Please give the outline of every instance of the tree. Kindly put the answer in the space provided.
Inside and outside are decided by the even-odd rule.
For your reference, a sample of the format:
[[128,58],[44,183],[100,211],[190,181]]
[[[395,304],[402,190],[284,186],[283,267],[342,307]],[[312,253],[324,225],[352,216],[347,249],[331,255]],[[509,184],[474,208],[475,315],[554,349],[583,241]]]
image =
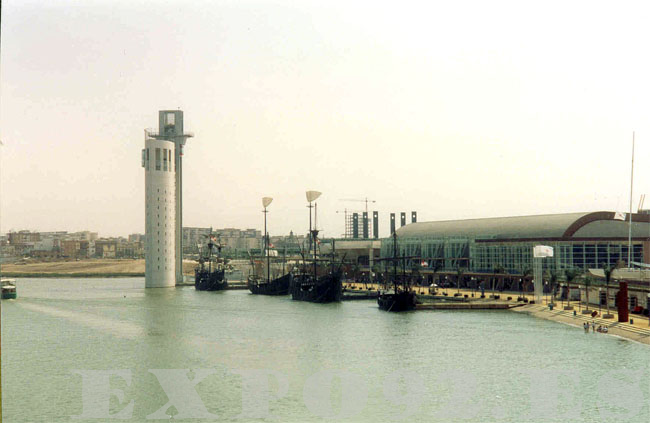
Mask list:
[[547,272],[550,287],[551,295],[551,302],[553,305],[557,287],[558,275],[558,274],[556,270],[551,270]]
[[574,269],[567,269],[565,270],[565,274],[567,282],[567,307],[569,304],[570,296],[570,292],[571,282],[581,273],[579,269],[572,268]]
[[371,271],[374,275],[373,280],[373,282],[377,284],[378,288],[382,280],[381,273],[381,267],[379,264],[375,263],[372,267]]
[[592,285],[593,283],[593,279],[591,275],[587,274],[586,274],[583,282],[585,287],[586,303],[585,309],[589,311],[589,289]]
[[503,266],[500,264],[496,264],[493,269],[495,276],[493,280],[492,287],[492,295],[494,296],[495,294],[496,282],[498,279],[497,275],[499,275],[503,274],[505,270]]
[[524,294],[524,287],[526,282],[526,278],[530,276],[532,274],[532,270],[531,268],[527,268],[522,271],[521,288],[521,297],[522,301],[525,297]]
[[[606,296],[607,318],[611,318],[611,316],[609,306],[609,286],[612,275],[615,269],[616,271],[617,266],[607,265],[606,263],[602,263],[601,267],[602,267],[604,273],[606,284]],[[600,297],[599,300],[600,302]]]
[[456,271],[457,275],[457,285],[458,293],[460,293],[460,286],[464,272],[465,272],[465,268],[458,266]]
[[419,286],[420,284],[420,274],[421,264],[419,259],[415,259],[412,263],[411,268],[411,275],[414,286],[415,285]]
[[[361,271],[361,269],[358,263],[355,263],[352,269],[352,272],[355,284],[358,283],[358,279]],[[364,284],[364,289],[365,287],[365,282]]]

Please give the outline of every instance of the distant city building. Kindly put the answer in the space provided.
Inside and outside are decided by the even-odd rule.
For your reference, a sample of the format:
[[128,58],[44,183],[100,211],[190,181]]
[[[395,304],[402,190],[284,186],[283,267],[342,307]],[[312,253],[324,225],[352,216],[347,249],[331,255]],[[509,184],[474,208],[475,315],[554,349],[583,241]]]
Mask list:
[[[248,252],[259,252],[263,247],[262,233],[261,230],[250,228],[246,229],[230,228],[223,228],[221,229],[212,229],[212,233],[223,247],[222,252],[225,254],[245,254]],[[198,254],[198,244],[205,245],[212,228],[204,227],[183,227],[183,242],[184,254]],[[289,236],[270,236],[271,248],[282,250],[286,248],[288,253],[298,253],[305,239],[304,235],[296,236],[291,232]]]
[[118,242],[115,240],[96,240],[95,243],[95,256],[101,258],[117,258],[117,248]]
[[[0,257],[4,262],[24,256],[47,260],[64,259],[84,259],[93,257],[106,258],[144,258],[144,235],[138,234],[129,235],[129,240],[123,237],[98,239],[98,232],[85,231],[70,233],[63,231],[43,232],[19,231],[0,236]],[[98,240],[100,249],[96,250],[95,245]]]
[[66,258],[89,258],[89,241],[85,240],[63,240],[61,243],[61,255]]
[[145,236],[144,234],[132,234],[128,235],[128,242],[144,242]]
[[90,242],[92,242],[98,239],[98,233],[94,232],[86,231],[80,231],[82,232],[78,232],[67,234],[67,239],[82,240]]
[[210,233],[211,228],[187,227],[183,227],[182,233],[183,243],[183,254],[198,254],[198,244],[205,244],[207,238]]
[[15,232],[11,232],[7,235],[9,245],[13,246],[14,250],[17,255],[29,255],[36,249],[35,247],[40,241],[40,234],[37,232],[33,232],[26,230]]
[[144,247],[144,242],[140,241],[129,242],[129,241],[123,242],[117,242],[116,258],[145,258]]

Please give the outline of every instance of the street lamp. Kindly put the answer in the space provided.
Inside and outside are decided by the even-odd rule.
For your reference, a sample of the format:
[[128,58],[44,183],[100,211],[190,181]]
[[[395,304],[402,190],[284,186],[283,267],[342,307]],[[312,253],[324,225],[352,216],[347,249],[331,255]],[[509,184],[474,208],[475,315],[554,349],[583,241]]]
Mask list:
[[648,310],[649,326],[650,324],[650,293],[647,294],[647,298],[646,309]]

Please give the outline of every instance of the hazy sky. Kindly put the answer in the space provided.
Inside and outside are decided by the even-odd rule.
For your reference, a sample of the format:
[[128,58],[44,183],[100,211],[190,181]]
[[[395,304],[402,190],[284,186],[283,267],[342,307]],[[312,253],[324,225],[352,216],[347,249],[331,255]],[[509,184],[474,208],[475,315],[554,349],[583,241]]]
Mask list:
[[184,226],[263,227],[261,197],[272,196],[268,227],[271,235],[307,231],[306,189],[323,191],[319,206],[319,225],[328,237],[343,233],[343,209],[363,209],[363,203],[339,201],[345,198],[373,198],[370,209],[380,211],[381,236],[388,235],[388,213],[417,210],[419,221],[463,218],[628,209],[632,131],[636,131],[635,210],[641,193],[650,193],[650,62],[648,55],[650,8],[646,2],[576,1],[443,1],[439,2],[317,1],[7,1],[2,2],[0,98],[1,230],[94,230],[105,236],[144,232],[144,171],[140,165],[144,128],[157,126],[157,110],[181,108],[185,113],[185,130],[196,133],[186,146],[184,160]]

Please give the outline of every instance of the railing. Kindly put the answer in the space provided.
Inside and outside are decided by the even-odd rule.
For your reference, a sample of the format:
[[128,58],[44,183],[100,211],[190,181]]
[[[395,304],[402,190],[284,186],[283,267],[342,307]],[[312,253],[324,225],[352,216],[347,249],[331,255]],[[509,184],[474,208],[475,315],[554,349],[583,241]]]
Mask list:
[[[159,129],[147,128],[143,131],[145,131],[145,136],[147,137],[154,138],[158,138],[166,135],[161,135]],[[186,132],[181,135],[174,135],[170,137],[194,137],[194,133],[192,132]]]

